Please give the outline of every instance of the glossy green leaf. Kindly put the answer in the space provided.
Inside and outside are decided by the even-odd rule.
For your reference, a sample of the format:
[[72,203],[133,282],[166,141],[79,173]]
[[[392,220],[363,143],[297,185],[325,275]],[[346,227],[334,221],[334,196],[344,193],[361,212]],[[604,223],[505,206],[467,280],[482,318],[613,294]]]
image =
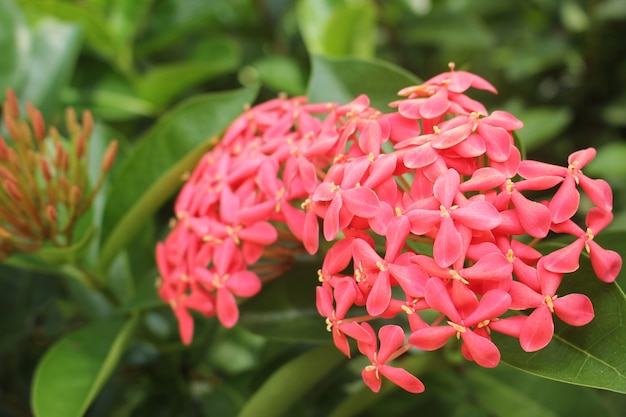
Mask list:
[[16,89],[22,82],[24,73],[28,67],[30,55],[31,39],[31,35],[18,8],[16,6],[13,0],[0,0],[0,51],[2,51],[2,58],[0,61],[0,99],[4,100],[5,92],[6,88],[10,87]]
[[472,395],[483,410],[494,416],[509,417],[553,417],[578,415],[583,416],[589,416],[606,417],[611,415],[600,399],[596,391],[535,377],[506,366],[501,366],[495,369],[485,369],[472,366],[463,375],[472,390]]
[[348,1],[344,0],[300,0],[297,4],[297,20],[309,53],[331,56],[349,56],[372,57],[375,51],[376,29],[376,8],[373,2],[369,0]]
[[119,169],[119,173],[112,183],[103,219],[103,244],[99,266],[104,268],[109,265],[119,251],[125,247],[149,216],[182,185],[181,178],[183,173],[191,171],[199,159],[215,143],[216,137],[244,110],[244,105],[253,101],[256,94],[256,89],[242,89],[233,91],[199,96],[189,99],[161,118],[143,138],[137,147]]
[[315,304],[315,289],[318,283],[316,272],[320,265],[313,263],[302,263],[296,265],[281,277],[264,286],[260,295],[242,303],[239,323],[255,333],[266,337],[270,339],[295,342],[328,343],[332,341],[330,333],[326,331],[324,320],[317,311]]
[[479,19],[474,16],[457,13],[441,13],[429,15],[416,20],[403,34],[408,42],[448,48],[465,51],[473,49],[488,48],[495,43],[494,36],[487,26]]
[[623,180],[626,176],[626,164],[623,162],[626,161],[626,143],[616,141],[607,144],[598,149],[596,157],[585,168],[586,174],[596,178],[600,177],[609,180],[613,180],[617,184],[623,183]]
[[152,102],[157,107],[163,106],[189,88],[218,76],[235,70],[239,64],[240,60],[239,52],[232,42],[222,41],[211,46],[211,59],[204,61],[188,61],[165,64],[153,68],[139,79],[137,86],[138,93],[143,98]]
[[306,89],[306,83],[302,71],[295,60],[291,58],[278,55],[272,55],[263,58],[253,64],[254,68],[258,71],[258,76],[262,84],[279,92],[284,92],[292,96],[303,95]]
[[272,374],[247,402],[239,414],[239,417],[280,417],[294,404],[301,400],[303,396],[323,378],[336,368],[342,362],[346,360],[345,356],[332,345],[324,345],[312,349],[302,354],[284,365]]
[[35,27],[33,34],[32,55],[28,69],[25,74],[24,86],[20,91],[20,98],[31,102],[41,111],[44,116],[49,117],[57,110],[61,90],[66,86],[73,72],[81,45],[81,34],[79,28],[75,25],[68,24],[55,20],[43,20]]
[[[588,259],[583,257],[578,271],[565,277],[557,294],[581,293],[587,295],[593,303],[595,314],[594,320],[586,326],[578,327],[569,326],[555,317],[555,336],[547,347],[535,353],[527,353],[522,350],[517,339],[492,333],[502,355],[502,361],[512,366],[533,374],[554,380],[613,391],[626,393],[626,363],[623,358],[626,347],[626,325],[622,319],[626,314],[626,295],[617,283],[607,284],[596,278]],[[626,241],[626,233],[619,233],[621,241]],[[623,270],[618,280],[623,280]]]
[[511,112],[524,123],[524,127],[517,132],[527,151],[532,151],[539,148],[548,142],[558,137],[567,127],[572,119],[571,111],[565,107],[560,108],[552,107],[545,107],[521,108],[517,109],[511,109]]
[[37,367],[32,386],[32,406],[35,417],[79,417],[83,415],[117,365],[133,332],[136,320],[113,320],[93,323],[70,334],[59,341],[47,352]]
[[404,87],[419,84],[420,80],[412,74],[392,64],[377,60],[368,60],[357,58],[331,58],[316,55],[312,57],[312,72],[308,87],[308,95],[311,102],[335,101],[344,104],[349,102],[362,94],[367,94],[373,107],[387,112],[389,103],[398,99],[397,92]]
[[116,46],[114,38],[111,33],[102,11],[92,7],[64,1],[55,1],[21,0],[20,3],[24,10],[34,15],[47,17],[52,16],[64,21],[78,24],[83,30],[87,44],[94,50],[105,57],[112,59],[116,56]]

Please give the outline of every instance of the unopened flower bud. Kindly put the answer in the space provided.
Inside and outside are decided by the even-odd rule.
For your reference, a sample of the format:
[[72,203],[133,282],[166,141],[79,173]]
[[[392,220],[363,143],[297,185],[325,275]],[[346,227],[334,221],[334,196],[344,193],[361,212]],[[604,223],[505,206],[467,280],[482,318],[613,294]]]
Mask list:
[[70,191],[70,199],[69,201],[70,207],[76,207],[81,198],[82,194],[82,193],[79,187],[75,185],[72,185]]
[[106,150],[105,154],[102,161],[102,171],[105,173],[109,171],[113,164],[116,156],[118,145],[117,140],[113,140],[109,145]]
[[7,88],[6,93],[5,103],[3,109],[4,114],[16,120],[19,116],[19,106],[16,95],[12,89]]
[[52,175],[49,164],[48,163],[46,159],[40,156],[39,160],[40,164],[40,168],[43,175],[46,181],[50,181],[52,179]]
[[18,189],[18,188],[14,182],[7,179],[6,179],[4,180],[3,181],[3,186],[8,195],[13,199],[17,201],[21,201],[22,200],[22,196]]
[[57,222],[57,212],[55,208],[51,205],[47,205],[45,209],[46,215],[51,224],[52,222],[53,224]]
[[93,118],[90,112],[86,110],[85,110],[82,115],[82,133],[83,131],[84,139],[86,140],[91,136],[93,129]]
[[37,110],[30,102],[26,104],[26,108],[31,124],[36,139],[41,142],[46,136],[46,131],[45,124],[41,111]]
[[80,130],[80,127],[77,121],[76,113],[74,109],[70,107],[66,108],[66,126],[71,136],[77,135]]

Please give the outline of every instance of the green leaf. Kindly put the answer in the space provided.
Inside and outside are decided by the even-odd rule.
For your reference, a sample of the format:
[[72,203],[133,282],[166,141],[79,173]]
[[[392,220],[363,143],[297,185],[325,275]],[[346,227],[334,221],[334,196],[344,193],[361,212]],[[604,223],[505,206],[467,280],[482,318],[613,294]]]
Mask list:
[[362,94],[368,94],[372,107],[386,111],[389,103],[398,99],[397,92],[404,87],[419,84],[420,80],[412,74],[392,64],[383,61],[354,58],[331,58],[312,55],[312,73],[308,87],[308,95],[311,102],[335,101],[344,104],[349,102]]
[[300,0],[297,4],[297,21],[309,53],[333,56],[347,56],[372,57],[375,50],[376,28],[376,8],[372,1],[366,0],[349,1],[343,0]]
[[38,16],[48,17],[53,16],[61,20],[78,24],[83,30],[87,44],[94,50],[108,59],[113,60],[116,55],[116,45],[102,11],[84,4],[81,5],[68,2],[60,1],[21,0],[20,3],[26,12]]
[[61,339],[47,352],[37,367],[32,386],[32,408],[36,417],[79,417],[83,415],[117,365],[133,332],[137,319],[127,320],[114,320],[93,323]]
[[284,341],[318,343],[329,343],[332,339],[330,333],[326,331],[324,320],[317,311],[315,304],[315,289],[318,283],[316,272],[320,265],[311,262],[297,264],[279,278],[265,285],[260,295],[249,300],[242,304],[239,324],[253,332],[271,339]]
[[626,143],[622,142],[614,141],[603,146],[597,150],[597,155],[585,168],[585,173],[594,177],[600,177],[609,180],[613,180],[617,184],[623,184],[623,180],[626,175],[626,164],[623,163],[626,159]]
[[233,91],[199,96],[189,99],[162,117],[145,136],[120,168],[119,173],[112,183],[103,219],[103,244],[99,266],[104,269],[129,242],[142,225],[181,185],[181,176],[186,172],[191,171],[199,159],[215,142],[216,138],[243,110],[245,104],[252,102],[256,94],[256,89],[242,89]]
[[139,95],[143,98],[152,102],[158,107],[162,107],[189,88],[220,75],[233,71],[240,63],[240,53],[232,42],[216,42],[211,47],[212,52],[210,60],[202,61],[189,61],[172,63],[154,67],[138,80],[137,87]]
[[506,417],[553,417],[578,415],[585,416],[608,416],[609,412],[595,391],[581,387],[559,383],[545,379],[535,377],[506,366],[501,366],[495,369],[487,369],[476,367],[471,367],[464,374],[467,383],[472,389],[472,395],[477,401],[479,405],[491,415]]
[[254,68],[258,71],[259,78],[262,84],[271,88],[279,92],[284,92],[293,96],[303,95],[306,90],[306,83],[303,74],[296,61],[289,57],[277,55],[271,55],[253,63]]
[[541,107],[525,108],[520,105],[512,104],[508,110],[518,118],[523,121],[524,127],[520,130],[516,132],[523,143],[525,147],[526,151],[532,151],[539,148],[560,135],[570,123],[572,119],[572,113],[570,109],[565,107]]
[[0,99],[4,102],[5,91],[7,87],[17,88],[22,82],[24,74],[28,68],[29,62],[31,43],[31,35],[25,24],[21,13],[12,0],[0,0],[0,51],[2,51],[2,58],[0,61]]
[[[527,353],[522,350],[517,339],[493,333],[494,339],[502,354],[502,361],[514,367],[542,377],[573,384],[626,393],[626,363],[623,355],[626,348],[626,325],[622,319],[626,314],[626,297],[622,289],[616,284],[606,284],[596,278],[589,261],[586,257],[582,257],[579,270],[565,277],[557,294],[584,293],[592,300],[596,317],[588,325],[580,327],[569,326],[555,317],[555,336],[547,347],[535,353]],[[626,233],[620,233],[620,238],[626,241]],[[623,280],[624,271],[617,280]]]
[[275,417],[282,416],[293,405],[300,401],[305,394],[342,362],[346,360],[345,356],[332,345],[324,345],[307,351],[284,365],[271,375],[247,402],[239,414],[239,417]]
[[29,66],[25,74],[24,86],[20,90],[20,98],[31,102],[49,119],[57,109],[61,91],[69,81],[74,69],[81,46],[81,33],[78,26],[64,23],[57,20],[48,19],[42,21],[34,28],[33,35],[32,54]]

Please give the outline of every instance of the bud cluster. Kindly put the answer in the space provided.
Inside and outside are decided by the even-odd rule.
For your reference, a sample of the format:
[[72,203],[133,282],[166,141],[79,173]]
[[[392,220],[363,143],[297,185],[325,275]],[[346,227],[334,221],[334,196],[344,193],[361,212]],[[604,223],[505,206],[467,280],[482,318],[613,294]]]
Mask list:
[[[371,362],[361,373],[367,386],[378,392],[383,376],[412,393],[424,390],[420,379],[388,363],[410,349],[437,350],[453,337],[460,339],[462,356],[485,367],[494,367],[500,362],[500,352],[491,339],[492,330],[518,339],[522,348],[530,353],[546,346],[554,335],[553,315],[573,326],[585,325],[594,317],[592,302],[584,294],[560,294],[559,287],[564,275],[578,269],[581,252],[589,253],[594,271],[603,282],[614,281],[623,263],[618,253],[603,249],[593,239],[612,219],[612,191],[605,181],[588,178],[581,169],[596,155],[592,148],[571,154],[566,168],[522,159],[512,135],[523,123],[505,111],[488,112],[484,106],[464,94],[471,87],[496,93],[495,88],[484,79],[451,66],[450,71],[398,93],[405,98],[390,104],[397,110],[386,114],[372,108],[365,94],[346,104],[307,104],[305,98],[278,98],[247,110],[230,126],[219,145],[206,155],[184,185],[176,202],[174,229],[155,251],[160,272],[159,294],[172,308],[179,321],[182,341],[191,342],[194,324],[188,309],[209,316],[215,315],[228,328],[238,320],[236,297],[250,297],[261,291],[263,276],[255,269],[261,260],[293,258],[294,248],[288,243],[296,241],[311,255],[320,252],[320,237],[333,244],[323,254],[316,296],[317,307],[338,349],[351,356],[350,339]],[[550,234],[572,235],[573,243],[544,255],[533,247]],[[576,222],[582,190],[593,204],[583,228]],[[526,191],[543,195],[547,200],[533,201]],[[270,262],[278,275],[283,270]],[[527,314],[508,315],[511,310]]]
[[6,100],[2,108],[2,120],[10,141],[0,135],[0,260],[16,253],[35,252],[45,241],[57,246],[69,246],[72,242],[73,230],[79,217],[88,210],[115,158],[117,143],[112,141],[103,158],[100,178],[93,188],[89,189],[87,172],[89,139],[93,128],[93,120],[90,112],[84,112],[80,124],[73,109],[68,109],[66,113],[67,131],[71,140],[64,140],[54,126],[47,130],[41,113],[30,104],[26,104],[26,120],[21,120],[19,104],[13,91],[9,89],[6,94]]

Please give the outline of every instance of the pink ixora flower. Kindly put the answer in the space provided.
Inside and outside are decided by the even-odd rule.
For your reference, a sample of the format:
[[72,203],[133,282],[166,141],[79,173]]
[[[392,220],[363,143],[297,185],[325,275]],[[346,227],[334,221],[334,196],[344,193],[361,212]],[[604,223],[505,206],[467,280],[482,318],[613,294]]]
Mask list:
[[[479,299],[468,290],[464,292],[462,303],[457,298],[456,305],[448,289],[439,278],[432,278],[426,283],[425,295],[426,300],[430,307],[446,316],[449,320],[445,326],[432,326],[419,329],[410,335],[409,342],[414,346],[424,350],[435,350],[441,348],[449,338],[455,335],[464,341],[463,353],[466,358],[476,361],[481,366],[491,368],[497,366],[500,360],[500,352],[494,343],[488,338],[474,332],[473,328],[486,321],[494,320],[508,310],[512,299],[507,292],[500,290],[491,290],[487,292]],[[460,289],[466,287],[460,287],[456,280],[452,283]]]
[[376,335],[372,327],[367,322],[360,325],[372,336],[369,342],[359,341],[358,346],[361,353],[367,356],[371,363],[363,369],[362,374],[363,379],[366,384],[372,391],[377,392],[380,390],[382,383],[382,375],[407,391],[414,393],[420,393],[424,391],[424,385],[419,379],[402,368],[394,367],[387,364],[400,353],[406,352],[405,338],[405,334],[401,327],[396,325],[386,325],[380,328],[378,335],[380,342],[380,348],[377,348],[377,340]]
[[564,322],[573,326],[581,326],[590,322],[594,316],[593,305],[587,296],[580,294],[569,294],[562,297],[555,295],[562,280],[562,274],[551,272],[544,267],[545,258],[539,261],[537,268],[537,279],[540,285],[540,290],[536,291],[517,281],[513,282],[510,291],[512,302],[511,309],[521,310],[530,308],[534,308],[521,327],[519,336],[521,348],[528,352],[533,352],[541,349],[548,345],[554,334],[554,324],[552,314],[556,314]]
[[617,252],[602,248],[598,243],[594,241],[594,237],[610,223],[613,217],[612,213],[603,210],[597,207],[590,209],[586,217],[586,231],[570,220],[552,226],[552,230],[559,233],[567,233],[577,238],[574,242],[545,256],[543,260],[544,267],[548,270],[557,273],[567,273],[576,271],[579,267],[579,258],[584,249],[589,254],[594,272],[603,282],[613,282],[621,270],[622,264],[622,258]]

